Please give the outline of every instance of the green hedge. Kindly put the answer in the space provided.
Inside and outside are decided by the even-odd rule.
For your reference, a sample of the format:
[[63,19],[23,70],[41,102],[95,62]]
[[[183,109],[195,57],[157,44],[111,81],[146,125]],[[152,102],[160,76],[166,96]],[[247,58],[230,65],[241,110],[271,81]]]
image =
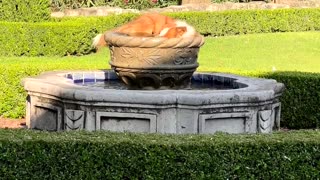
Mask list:
[[190,12],[173,14],[170,16],[177,18],[185,20],[191,24],[196,27],[199,32],[204,35],[216,36],[235,35],[241,34],[262,33],[285,32],[291,32],[315,30],[320,30],[320,8],[315,9],[287,9],[265,10],[241,10],[233,11],[211,12]]
[[5,56],[55,56],[78,55],[90,54],[95,49],[91,46],[92,42],[92,39],[105,28],[110,29],[130,20],[134,15],[123,15],[116,18],[116,16],[110,16],[103,18],[91,18],[79,20],[79,19],[68,20],[61,22],[48,22],[36,23],[14,22],[0,22],[0,55]]
[[319,102],[320,96],[320,74],[318,73],[289,72],[276,72],[272,73],[259,75],[257,76],[270,79],[274,79],[280,82],[284,83],[286,88],[284,94],[280,99],[282,106],[281,113],[281,126],[291,128],[297,129],[301,129],[320,128],[320,106]]
[[227,135],[223,134],[213,135],[171,135],[141,134],[97,132],[93,133],[83,132],[55,133],[39,132],[24,130],[0,130],[0,176],[9,179],[318,179],[320,172],[320,131],[307,131],[280,133],[276,133],[272,135]]
[[[206,36],[220,36],[244,34],[261,33],[286,32],[308,31],[313,30],[320,30],[320,8],[315,8],[313,9],[286,9],[264,10],[234,10],[210,12],[188,12],[166,13],[165,14],[174,18],[184,20],[195,27],[197,31]],[[111,27],[109,22],[111,18],[107,17],[74,17],[72,18],[55,18],[54,21],[75,21],[79,23],[83,22],[86,23],[91,22],[92,26],[97,26],[101,27],[105,26],[103,30],[108,29]],[[118,24],[120,25],[125,22],[122,16],[126,16],[128,21],[137,16],[137,14],[128,15],[126,14],[122,14],[114,17],[115,20],[120,19]],[[115,24],[112,20],[110,24]]]
[[57,11],[57,10],[72,9],[83,8],[99,6],[106,6],[117,7],[135,9],[160,8],[165,7],[166,7],[170,5],[176,5],[178,4],[177,0],[157,0],[157,2],[152,2],[152,0],[100,0],[51,0],[51,6],[52,10]]
[[0,54],[4,56],[23,56],[52,56],[59,55],[57,56],[74,55],[81,55],[90,53],[93,50],[91,46],[92,37],[96,35],[98,31],[94,28],[75,23],[70,22],[58,23],[51,22],[41,23],[31,23],[17,22],[13,23],[5,22],[0,22]]
[[51,15],[50,6],[50,1],[48,0],[1,0],[0,3],[0,21],[12,21],[19,22],[17,21],[26,22],[37,22],[46,21],[50,19],[50,13]]
[[[93,50],[91,46],[92,38],[97,34],[118,26],[129,21],[138,14],[122,14],[103,17],[84,17],[55,19],[51,19],[52,23],[33,23],[29,24],[25,23],[0,23],[0,55],[26,55],[30,56],[49,55],[88,54]],[[214,12],[195,12],[169,13],[168,15],[175,18],[186,20],[198,30],[202,35],[219,36],[255,33],[282,32],[304,31],[315,30],[320,30],[320,8],[316,9],[289,9],[267,10],[234,11]]]

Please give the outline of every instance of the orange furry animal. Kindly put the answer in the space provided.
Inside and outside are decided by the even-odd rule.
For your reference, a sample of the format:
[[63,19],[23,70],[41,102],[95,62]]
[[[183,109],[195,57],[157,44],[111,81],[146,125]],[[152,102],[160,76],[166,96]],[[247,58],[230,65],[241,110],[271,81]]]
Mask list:
[[[154,13],[150,14],[145,14],[132,21],[117,28],[112,31],[127,35],[127,36],[150,37],[155,37],[176,38],[180,38],[180,37],[184,38],[189,37],[195,35],[196,32],[193,27],[189,25],[184,21],[176,20],[166,16],[159,14]],[[103,34],[100,34],[95,37],[93,42],[93,46],[97,48],[108,45],[107,44],[104,39]]]

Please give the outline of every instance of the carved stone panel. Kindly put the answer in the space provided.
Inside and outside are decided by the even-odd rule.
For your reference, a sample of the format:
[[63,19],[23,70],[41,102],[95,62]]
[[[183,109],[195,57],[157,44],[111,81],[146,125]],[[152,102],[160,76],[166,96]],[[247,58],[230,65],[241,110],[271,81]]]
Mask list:
[[200,114],[199,117],[199,133],[213,133],[218,132],[237,133],[242,133],[251,132],[252,122],[253,124],[252,117],[253,112],[234,112],[232,113],[224,113],[204,114]]
[[85,114],[84,111],[80,110],[65,110],[65,130],[79,130],[83,129],[84,125]]
[[273,120],[274,120],[272,116],[273,113],[272,110],[262,110],[264,111],[259,111],[258,114],[258,124],[259,124],[258,126],[259,132],[264,133],[268,133],[272,132]]
[[156,122],[156,115],[150,114],[125,113],[109,112],[97,112],[96,115],[96,130],[104,130],[126,132],[149,132],[153,133],[156,132],[157,123]]
[[36,129],[38,129],[50,131],[57,131],[61,130],[61,123],[62,119],[61,114],[61,108],[57,106],[55,106],[51,104],[36,102],[38,103],[32,104],[31,103],[30,109],[31,107],[30,112],[31,112],[30,117],[29,128]]
[[280,125],[281,111],[281,103],[279,102],[280,103],[275,103],[272,107],[273,111],[274,121],[273,130],[278,130],[280,129]]

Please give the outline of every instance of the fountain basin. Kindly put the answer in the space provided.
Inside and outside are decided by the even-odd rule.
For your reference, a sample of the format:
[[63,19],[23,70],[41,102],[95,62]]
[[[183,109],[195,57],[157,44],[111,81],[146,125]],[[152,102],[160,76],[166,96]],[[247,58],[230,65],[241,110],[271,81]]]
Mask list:
[[94,87],[86,86],[86,83],[106,81],[119,81],[118,77],[113,70],[105,71],[61,71],[47,72],[33,78],[27,78],[23,80],[24,87],[28,93],[27,101],[26,120],[28,128],[53,131],[72,130],[100,130],[160,133],[174,133],[178,134],[193,133],[213,133],[217,132],[238,133],[268,133],[280,128],[280,120],[281,104],[279,99],[284,89],[284,85],[273,80],[246,77],[229,74],[215,73],[193,73],[192,82],[216,85],[224,85],[225,89],[208,88],[204,89],[160,90],[134,90]]
[[199,65],[197,61],[199,49],[204,43],[204,37],[199,34],[188,38],[174,38],[152,37],[138,37],[128,36],[114,32],[109,32],[105,34],[105,39],[109,46],[111,55],[110,64],[121,80],[131,89],[179,89],[187,87],[189,84],[193,73]]

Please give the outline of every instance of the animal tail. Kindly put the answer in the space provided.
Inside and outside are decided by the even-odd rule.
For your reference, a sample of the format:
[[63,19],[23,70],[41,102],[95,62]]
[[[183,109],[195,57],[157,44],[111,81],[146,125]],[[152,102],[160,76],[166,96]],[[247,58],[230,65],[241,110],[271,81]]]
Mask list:
[[104,34],[98,34],[97,36],[93,38],[92,47],[96,48],[97,49],[101,48],[102,47],[107,46],[107,43],[104,38]]
[[186,27],[187,30],[186,33],[183,34],[182,37],[187,37],[194,36],[196,34],[196,30],[190,25],[183,21],[179,20],[176,21],[176,26],[179,27]]

